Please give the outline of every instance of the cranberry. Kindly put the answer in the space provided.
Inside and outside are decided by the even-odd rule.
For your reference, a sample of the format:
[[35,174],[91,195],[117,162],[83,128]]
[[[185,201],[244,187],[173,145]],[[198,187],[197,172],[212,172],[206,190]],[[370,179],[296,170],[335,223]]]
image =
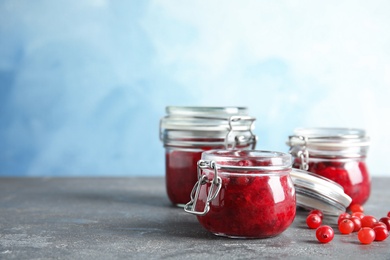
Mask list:
[[385,225],[383,222],[378,222],[374,223],[372,228],[378,227],[377,226],[386,228],[387,229],[386,223]]
[[310,213],[306,219],[307,226],[311,229],[315,229],[319,227],[321,225],[322,221],[321,217],[317,214],[312,213],[311,215]]
[[355,212],[359,212],[363,213],[364,211],[363,206],[359,204],[355,203],[356,204],[352,204],[349,206],[349,210],[353,213]]
[[338,224],[337,222],[338,226],[343,219],[348,219],[352,216],[350,214],[345,212],[345,213],[340,214],[338,218]]
[[309,214],[309,215],[312,214],[318,214],[316,215],[320,216],[321,219],[323,219],[323,212],[322,211],[317,209],[314,209],[310,211]]
[[349,219],[343,219],[340,223],[338,227],[341,234],[349,234],[353,232],[354,230],[354,222],[353,222]]
[[324,225],[317,228],[316,233],[316,237],[319,242],[323,243],[327,243],[331,241],[334,237],[334,233],[333,229],[330,226]]
[[354,224],[354,228],[353,232],[358,232],[361,228],[361,219],[359,217],[355,216],[352,216],[348,219],[351,220]]
[[352,216],[355,216],[361,219],[365,216],[365,214],[361,212],[354,212],[353,211]]
[[378,222],[376,218],[373,216],[369,215],[365,215],[361,220],[362,225],[362,229],[363,227],[367,227],[372,228],[375,223]]
[[379,219],[379,222],[381,222],[385,224],[387,228],[388,231],[390,231],[390,217],[383,217]]
[[375,241],[382,241],[386,239],[389,235],[389,232],[386,227],[381,226],[377,226],[373,228],[373,229],[375,233]]
[[375,232],[372,228],[368,227],[362,227],[360,231],[358,233],[358,237],[359,241],[363,244],[369,244],[373,242],[375,238]]

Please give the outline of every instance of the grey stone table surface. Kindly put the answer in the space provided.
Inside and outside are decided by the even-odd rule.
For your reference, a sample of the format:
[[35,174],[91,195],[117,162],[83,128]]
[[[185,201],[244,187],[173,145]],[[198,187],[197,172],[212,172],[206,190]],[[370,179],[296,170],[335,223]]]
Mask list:
[[[230,239],[216,236],[203,229],[197,221],[196,217],[170,205],[165,193],[164,177],[104,178],[4,178],[0,179],[0,259],[207,259],[356,259],[390,259],[390,239],[366,245],[359,244],[356,233],[349,235],[342,235],[336,230],[334,240],[327,244],[319,244],[315,237],[315,231],[305,227],[306,211],[299,210],[292,226],[278,236],[265,239]],[[379,217],[385,216],[390,209],[390,178],[373,178],[371,197],[365,205],[365,213]],[[324,221],[335,228],[335,219],[328,218]]]

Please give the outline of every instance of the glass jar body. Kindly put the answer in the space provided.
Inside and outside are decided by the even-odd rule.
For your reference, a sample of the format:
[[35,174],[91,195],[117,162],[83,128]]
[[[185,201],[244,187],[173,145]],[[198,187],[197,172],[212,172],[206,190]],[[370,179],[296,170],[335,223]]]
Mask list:
[[291,155],[277,152],[252,150],[214,150],[202,153],[202,160],[198,162],[199,178],[191,195],[191,201],[185,205],[185,211],[196,215],[201,225],[207,230],[217,235],[236,238],[265,238],[278,235],[289,227],[295,218],[296,210],[296,201],[295,188],[291,176],[292,164]]
[[[203,227],[209,231],[217,235],[230,237],[251,238],[265,238],[275,236],[281,233],[289,227],[295,218],[296,210],[296,205],[295,190],[291,179],[288,172],[274,174],[254,173],[250,174],[234,173],[222,173],[220,175],[222,179],[222,186],[220,191],[215,199],[211,201],[209,212],[203,216],[197,216],[198,220]],[[199,210],[203,208],[206,202],[209,185],[204,185],[200,191],[199,198],[196,204]],[[213,178],[213,172],[208,172],[210,180]]]
[[[350,158],[325,158],[310,156],[308,162],[308,171],[312,172],[334,181],[339,184],[344,188],[344,192],[352,198],[351,204],[357,203],[363,205],[368,199],[371,192],[371,178],[364,157]],[[295,157],[294,163],[294,167],[298,169],[301,165],[301,161],[299,157]]]

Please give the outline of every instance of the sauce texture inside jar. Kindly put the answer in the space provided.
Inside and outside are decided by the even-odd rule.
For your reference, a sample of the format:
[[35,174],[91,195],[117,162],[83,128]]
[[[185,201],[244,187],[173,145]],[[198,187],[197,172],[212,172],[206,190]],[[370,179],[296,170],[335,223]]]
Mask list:
[[[174,204],[179,205],[183,205],[189,201],[192,189],[198,178],[197,173],[197,162],[201,159],[201,155],[204,150],[167,150],[166,155],[166,186],[167,194],[170,200]],[[203,149],[207,150],[207,146]]]
[[[344,192],[352,198],[351,204],[364,204],[369,198],[371,190],[371,180],[365,161],[360,159],[321,159],[312,157],[309,161],[309,167],[308,171],[315,173],[334,181],[339,184],[344,188]],[[299,168],[300,164],[300,160],[297,158],[294,163],[294,167]]]

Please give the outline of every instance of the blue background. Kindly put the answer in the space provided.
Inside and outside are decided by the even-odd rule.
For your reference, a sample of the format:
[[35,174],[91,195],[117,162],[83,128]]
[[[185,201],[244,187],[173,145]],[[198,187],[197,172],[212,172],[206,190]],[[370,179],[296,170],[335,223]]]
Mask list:
[[1,0],[0,5],[0,175],[35,176],[64,176],[99,175],[112,176],[155,175],[162,176],[164,172],[164,149],[158,137],[159,119],[165,115],[165,105],[217,106],[248,106],[251,115],[257,117],[255,133],[259,136],[258,149],[287,151],[286,138],[297,127],[324,126],[365,128],[373,140],[367,160],[372,175],[390,175],[387,154],[390,143],[390,1],[226,1],[113,1],[99,0],[77,1],[33,1]]

